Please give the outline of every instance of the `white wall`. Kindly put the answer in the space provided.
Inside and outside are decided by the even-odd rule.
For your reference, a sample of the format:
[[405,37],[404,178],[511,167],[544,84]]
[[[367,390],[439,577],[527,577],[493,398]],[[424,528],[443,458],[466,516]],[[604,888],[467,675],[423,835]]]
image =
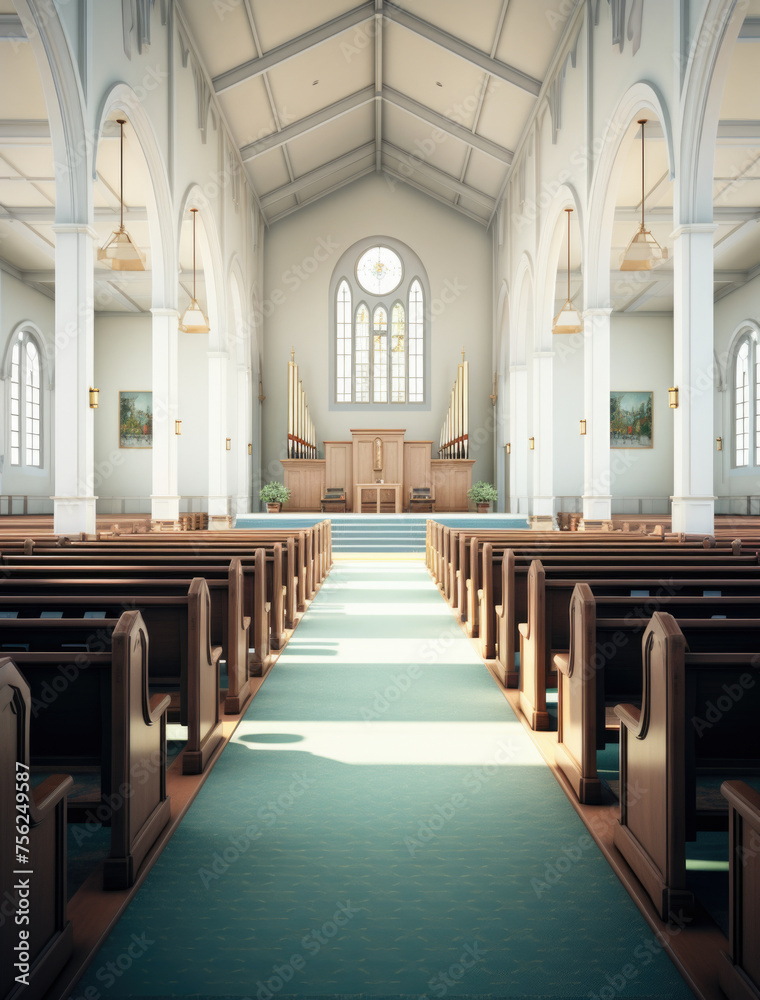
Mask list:
[[[130,316],[97,314],[94,326],[94,360],[95,384],[99,389],[99,406],[94,415],[94,446],[95,462],[94,495],[105,499],[98,506],[98,511],[118,513],[121,508],[114,506],[104,498],[119,497],[149,497],[152,492],[151,449],[124,449],[119,447],[119,391],[147,391],[152,389],[151,341],[152,316],[140,314]],[[134,504],[128,504],[124,512],[138,512]],[[145,514],[150,508],[144,504],[138,509]]]
[[[54,301],[5,272],[0,272],[0,379],[0,455],[4,456],[0,473],[0,493],[24,495],[41,498],[36,502],[30,499],[28,513],[49,513],[52,509],[50,498],[53,492],[53,443],[54,327]],[[42,340],[41,345],[41,468],[28,469],[10,466],[10,392],[9,388],[10,360],[8,354],[9,340],[22,322],[32,323]]]
[[[491,391],[492,267],[491,239],[485,228],[402,183],[373,174],[277,223],[266,236],[263,303],[265,341],[262,478],[281,478],[286,437],[287,363],[293,346],[320,444],[324,440],[350,440],[351,427],[405,428],[407,440],[433,440],[435,453],[463,345],[470,363],[470,417],[471,457],[476,458],[472,479],[493,480],[493,410],[489,397]],[[335,266],[342,253],[357,240],[373,235],[393,237],[410,246],[420,257],[428,273],[432,301],[450,299],[452,303],[435,307],[432,322],[432,371],[429,409],[411,411],[389,405],[387,413],[330,410],[329,353],[334,338],[328,328],[329,284]],[[317,246],[327,246],[326,260],[301,280],[292,269],[313,256]]]
[[613,497],[613,513],[617,510],[615,497],[669,497],[673,491],[673,414],[669,407],[668,389],[672,384],[673,362],[673,323],[671,318],[641,317],[612,314],[611,325],[610,391],[636,390],[653,392],[653,445],[651,449],[613,449],[611,456],[611,493]]

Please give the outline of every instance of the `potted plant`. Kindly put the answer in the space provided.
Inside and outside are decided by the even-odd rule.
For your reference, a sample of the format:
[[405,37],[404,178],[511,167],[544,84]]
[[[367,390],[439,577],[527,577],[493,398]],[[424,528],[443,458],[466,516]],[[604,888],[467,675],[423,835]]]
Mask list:
[[276,513],[280,512],[282,503],[286,502],[290,498],[291,490],[287,488],[283,484],[276,481],[272,481],[264,486],[260,489],[260,499],[266,503],[268,513]]
[[498,491],[493,485],[483,481],[478,481],[470,487],[467,493],[468,498],[475,503],[479,513],[487,513],[490,507],[491,502],[497,501],[498,495]]

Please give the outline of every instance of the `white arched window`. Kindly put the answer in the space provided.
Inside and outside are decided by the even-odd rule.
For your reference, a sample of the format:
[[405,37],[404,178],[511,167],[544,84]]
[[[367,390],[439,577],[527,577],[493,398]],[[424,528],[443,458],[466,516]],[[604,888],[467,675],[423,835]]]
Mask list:
[[41,467],[41,373],[39,348],[30,332],[21,331],[16,338],[11,348],[9,445],[11,466]]
[[734,430],[733,453],[733,464],[735,468],[760,467],[760,361],[757,350],[757,333],[747,333],[739,341],[735,349],[733,373]]
[[427,312],[420,263],[411,252],[406,260],[402,246],[394,249],[379,242],[363,241],[339,263],[334,281],[335,381],[335,401],[340,404],[423,404],[425,400],[426,336]]

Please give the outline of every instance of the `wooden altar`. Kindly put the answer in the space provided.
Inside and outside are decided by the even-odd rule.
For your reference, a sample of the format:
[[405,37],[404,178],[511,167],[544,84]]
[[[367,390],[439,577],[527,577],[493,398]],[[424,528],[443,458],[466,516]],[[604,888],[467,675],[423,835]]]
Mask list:
[[[405,429],[371,429],[351,429],[351,441],[324,441],[324,459],[282,459],[285,485],[292,491],[291,498],[282,508],[287,511],[319,511],[321,494],[326,487],[340,487],[345,490],[348,509],[361,510],[356,487],[372,488],[379,486],[394,490],[393,505],[396,512],[409,511],[409,496],[413,488],[432,488],[437,512],[468,511],[467,489],[471,486],[473,459],[432,459],[432,441],[405,441]],[[378,494],[376,501],[383,509],[389,509],[388,501],[382,503]]]

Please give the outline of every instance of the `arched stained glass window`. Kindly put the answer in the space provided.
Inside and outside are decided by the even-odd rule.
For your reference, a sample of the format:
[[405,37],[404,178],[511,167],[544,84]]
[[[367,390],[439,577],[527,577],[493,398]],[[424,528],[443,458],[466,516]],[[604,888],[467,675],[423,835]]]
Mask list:
[[11,350],[10,397],[10,461],[12,466],[23,466],[37,468],[41,467],[41,374],[39,350],[32,335],[27,332],[20,332]]
[[749,461],[750,407],[749,380],[749,341],[745,340],[741,345],[737,353],[735,365],[735,466],[740,467],[747,466]]
[[733,467],[738,468],[760,468],[760,360],[757,346],[758,334],[752,331],[745,334],[739,341],[735,350],[733,370],[733,404],[734,408]]
[[336,269],[335,298],[335,398],[336,403],[371,404],[424,404],[427,324],[425,293],[426,279],[418,258],[410,251],[408,261],[400,244],[398,250],[363,240],[354,253],[348,251]]
[[338,290],[336,315],[337,319],[337,367],[336,371],[337,387],[337,397],[339,402],[351,402],[352,397],[351,386],[352,326],[352,314],[351,293],[347,281],[342,281]]
[[373,320],[373,402],[388,402],[388,333],[387,312],[381,305],[375,309]]

